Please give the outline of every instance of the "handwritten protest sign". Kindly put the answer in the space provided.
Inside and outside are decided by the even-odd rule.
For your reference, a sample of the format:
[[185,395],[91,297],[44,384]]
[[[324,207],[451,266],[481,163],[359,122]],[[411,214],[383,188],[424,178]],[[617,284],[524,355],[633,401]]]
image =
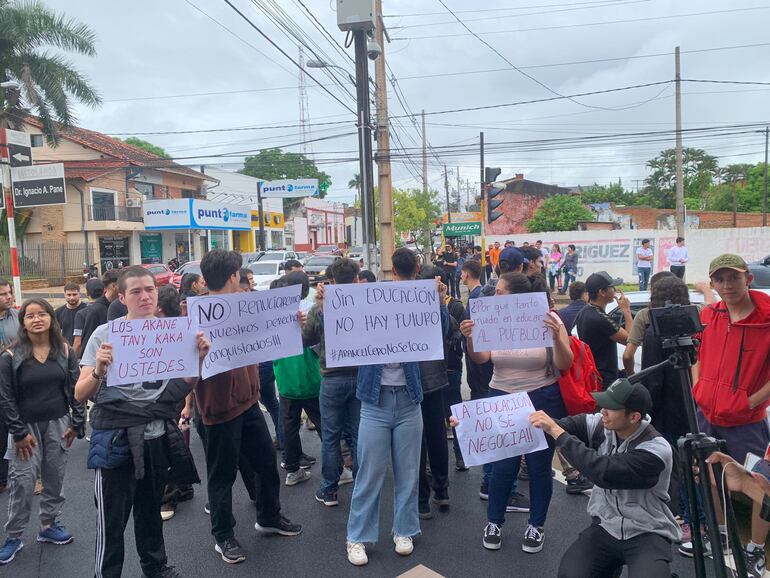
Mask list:
[[476,466],[545,449],[547,444],[543,431],[530,425],[528,417],[535,409],[527,393],[520,392],[507,395],[469,401],[451,406],[452,414],[460,421],[455,431],[465,464],[469,466]]
[[544,321],[549,310],[546,294],[542,293],[525,293],[522,294],[503,295],[473,299],[469,303],[471,317],[474,321],[472,336],[474,350],[478,352],[513,349],[526,349],[552,346],[553,342],[552,332],[545,326]]
[[439,299],[435,280],[395,282],[336,285],[326,286],[324,296],[324,324],[327,367],[353,366],[444,359]]
[[194,377],[198,375],[199,361],[196,339],[197,323],[189,317],[134,320],[118,319],[109,322],[109,331],[108,342],[112,344],[114,363],[110,365],[107,375],[107,385],[112,386],[131,384],[147,381],[155,381],[175,378]]
[[301,285],[287,287],[265,291],[203,296],[188,299],[188,314],[198,321],[202,330],[211,343],[211,349],[203,363],[202,375],[204,379],[229,370],[276,359],[301,354],[303,350],[300,324],[297,318],[301,299]]

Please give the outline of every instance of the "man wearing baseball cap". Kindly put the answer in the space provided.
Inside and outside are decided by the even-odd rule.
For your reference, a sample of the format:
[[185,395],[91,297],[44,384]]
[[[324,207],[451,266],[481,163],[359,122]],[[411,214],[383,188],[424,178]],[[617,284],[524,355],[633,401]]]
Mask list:
[[575,323],[580,339],[588,344],[593,354],[597,368],[602,377],[603,387],[606,388],[618,378],[618,359],[617,344],[626,345],[628,337],[627,330],[622,327],[611,317],[605,313],[606,306],[613,301],[617,301],[619,307],[624,316],[625,322],[625,327],[630,329],[633,321],[629,300],[621,293],[617,297],[615,286],[620,284],[623,280],[613,278],[605,270],[589,275],[585,283],[589,298],[589,303],[578,315]]
[[533,412],[529,418],[532,425],[541,429],[556,440],[557,447],[571,464],[595,484],[588,505],[588,513],[594,521],[566,551],[560,562],[558,578],[611,577],[625,565],[630,577],[671,578],[672,543],[680,538],[679,528],[668,506],[669,498],[668,491],[673,461],[671,445],[651,426],[648,412],[653,408],[650,394],[642,384],[633,384],[625,378],[616,381],[604,391],[592,394],[601,412],[596,414],[583,414],[558,420],[554,420],[542,411]]
[[497,266],[495,267],[496,277],[489,279],[487,283],[482,289],[483,296],[494,296],[497,282],[500,276],[505,273],[512,272],[522,272],[525,264],[529,262],[520,250],[514,247],[505,247],[499,254]]
[[[740,463],[744,463],[747,453],[763,456],[770,440],[767,419],[767,410],[770,400],[770,296],[749,288],[753,278],[743,258],[734,254],[721,254],[711,262],[709,268],[711,287],[721,296],[721,301],[702,310],[700,319],[705,328],[702,333],[698,364],[693,368],[693,393],[698,409],[698,420],[701,431],[715,438],[725,440],[728,454]],[[745,549],[749,576],[763,576],[766,565],[764,547],[770,525],[759,517],[760,506],[755,505],[752,518],[751,540]],[[688,544],[683,544],[679,551],[688,556]]]

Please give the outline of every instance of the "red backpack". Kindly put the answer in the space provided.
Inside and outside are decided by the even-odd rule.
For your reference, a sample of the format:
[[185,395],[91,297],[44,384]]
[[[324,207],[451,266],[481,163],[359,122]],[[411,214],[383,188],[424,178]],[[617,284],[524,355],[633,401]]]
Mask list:
[[582,413],[593,413],[595,409],[595,402],[590,393],[602,391],[602,380],[595,363],[594,357],[589,346],[575,336],[569,336],[571,349],[574,357],[573,363],[569,370],[562,373],[558,381],[561,393],[568,415],[576,415]]

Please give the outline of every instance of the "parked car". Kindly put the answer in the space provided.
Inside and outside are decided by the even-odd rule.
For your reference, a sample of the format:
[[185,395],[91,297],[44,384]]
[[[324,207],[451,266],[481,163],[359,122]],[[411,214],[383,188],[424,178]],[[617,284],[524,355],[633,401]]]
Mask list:
[[297,256],[296,258],[304,265],[311,255],[309,252],[301,251],[295,251],[295,252]]
[[244,266],[257,261],[266,251],[257,251],[255,252],[250,252],[242,253],[242,257]]
[[156,264],[143,264],[142,266],[153,274],[155,278],[157,287],[161,287],[170,283],[174,275],[174,273],[167,265],[155,263]]
[[758,261],[750,263],[748,265],[750,271],[754,277],[752,284],[752,288],[761,289],[770,288],[770,254],[764,258]]
[[358,260],[362,258],[364,253],[364,246],[354,246],[349,249],[346,256],[351,259]]
[[189,261],[180,266],[174,273],[171,282],[178,290],[180,288],[181,280],[184,274],[189,273],[195,273],[202,276],[200,265],[200,261]]
[[336,245],[326,244],[328,245],[320,245],[313,251],[313,255],[319,255],[317,256],[328,255],[342,255],[342,250]]
[[311,285],[315,285],[327,281],[326,272],[327,268],[342,256],[338,255],[317,255],[310,258],[304,266],[304,271],[307,275]]
[[266,261],[273,261],[284,262],[290,259],[297,259],[297,253],[293,251],[277,250],[270,250],[263,253],[257,260],[257,262]]
[[284,263],[277,261],[262,261],[250,263],[246,266],[254,273],[255,290],[268,290],[271,282],[283,275],[284,267]]

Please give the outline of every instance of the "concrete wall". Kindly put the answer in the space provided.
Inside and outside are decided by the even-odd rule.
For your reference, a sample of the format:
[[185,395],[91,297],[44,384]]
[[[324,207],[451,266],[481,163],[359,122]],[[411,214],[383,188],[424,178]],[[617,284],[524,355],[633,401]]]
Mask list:
[[[564,253],[568,244],[575,244],[580,256],[578,278],[583,280],[593,272],[604,270],[633,284],[637,279],[634,267],[634,253],[642,238],[649,238],[652,242],[654,252],[653,273],[667,268],[666,251],[675,244],[676,231],[640,229],[636,230],[595,231],[574,231],[547,233],[536,233],[486,237],[487,247],[498,240],[501,244],[510,239],[520,246],[526,241],[533,243],[537,240],[542,240],[545,246],[550,248],[553,243],[558,243]],[[748,262],[759,260],[770,254],[770,228],[754,227],[693,230],[687,231],[685,244],[688,248],[690,260],[687,267],[687,281],[707,280],[709,262],[720,253],[738,253]]]

